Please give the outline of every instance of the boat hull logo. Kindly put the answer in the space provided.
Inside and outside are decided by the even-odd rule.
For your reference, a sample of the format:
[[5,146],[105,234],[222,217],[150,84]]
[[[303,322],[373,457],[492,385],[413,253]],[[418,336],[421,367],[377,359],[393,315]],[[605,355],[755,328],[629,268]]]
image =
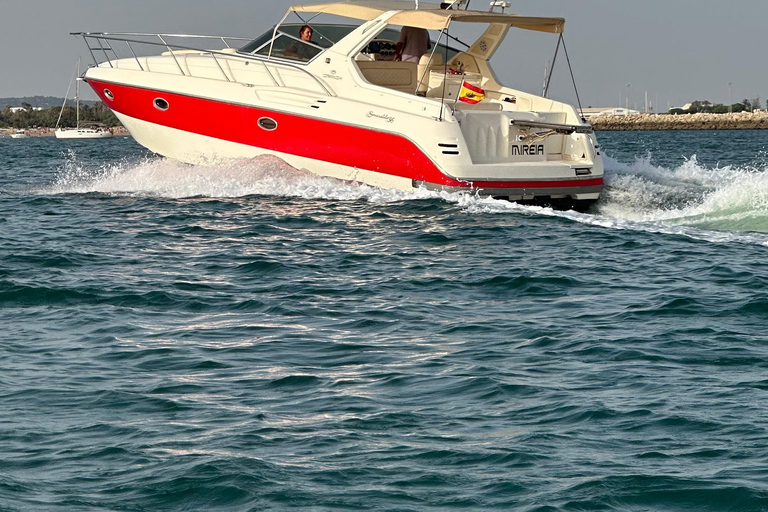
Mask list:
[[371,118],[377,118],[382,119],[389,123],[393,123],[396,119],[392,116],[391,116],[384,114],[377,114],[372,111],[369,111],[366,116],[366,117]]

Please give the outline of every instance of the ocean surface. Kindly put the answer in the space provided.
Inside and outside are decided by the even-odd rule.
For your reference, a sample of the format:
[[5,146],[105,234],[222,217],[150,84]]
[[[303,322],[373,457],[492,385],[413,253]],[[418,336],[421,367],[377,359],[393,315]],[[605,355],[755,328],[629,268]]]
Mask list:
[[187,166],[149,154],[129,138],[95,141],[0,139],[0,511],[415,511],[476,510],[530,511],[768,511],[768,131],[733,132],[631,132],[598,134],[606,159],[608,188],[601,202],[587,215],[460,195],[393,192],[307,175],[271,158],[238,161],[222,166]]

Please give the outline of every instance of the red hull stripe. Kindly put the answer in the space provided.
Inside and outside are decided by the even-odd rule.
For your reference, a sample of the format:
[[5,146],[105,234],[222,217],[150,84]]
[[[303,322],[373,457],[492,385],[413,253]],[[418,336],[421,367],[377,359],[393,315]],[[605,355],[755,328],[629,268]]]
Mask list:
[[[480,181],[473,183],[449,178],[411,141],[401,136],[344,124],[268,110],[195,97],[111,83],[89,80],[89,84],[106,105],[116,112],[144,121],[188,132],[277,152],[291,154],[307,158],[451,187],[506,188],[588,187],[603,184],[602,178],[581,180],[513,181]],[[257,121],[266,116],[277,122],[277,128],[271,132],[260,128]],[[157,97],[168,101],[169,108],[163,111],[155,107],[154,101]],[[103,92],[108,88],[115,99],[108,98]]]

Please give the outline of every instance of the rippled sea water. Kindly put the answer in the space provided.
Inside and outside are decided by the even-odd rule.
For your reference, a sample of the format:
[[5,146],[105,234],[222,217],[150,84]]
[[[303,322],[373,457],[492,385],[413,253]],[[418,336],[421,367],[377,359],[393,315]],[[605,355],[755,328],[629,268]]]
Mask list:
[[279,510],[768,511],[768,132],[744,132],[599,133],[607,167],[607,194],[590,214],[562,212],[467,196],[392,192],[307,175],[271,158],[195,167],[159,159],[126,138],[101,141],[0,140],[0,511],[275,511]]

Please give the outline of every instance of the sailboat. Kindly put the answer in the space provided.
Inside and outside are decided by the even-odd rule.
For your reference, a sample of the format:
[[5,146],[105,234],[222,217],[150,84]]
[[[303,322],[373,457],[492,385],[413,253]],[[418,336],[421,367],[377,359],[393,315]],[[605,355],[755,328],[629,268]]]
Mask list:
[[59,128],[59,126],[67,100],[71,86],[71,81],[57,122],[55,133],[56,138],[63,139],[99,139],[110,138],[114,135],[110,131],[103,128],[85,127],[81,127],[79,109],[80,60],[78,60],[75,79],[76,85],[76,90],[75,94],[77,123],[76,128]]

